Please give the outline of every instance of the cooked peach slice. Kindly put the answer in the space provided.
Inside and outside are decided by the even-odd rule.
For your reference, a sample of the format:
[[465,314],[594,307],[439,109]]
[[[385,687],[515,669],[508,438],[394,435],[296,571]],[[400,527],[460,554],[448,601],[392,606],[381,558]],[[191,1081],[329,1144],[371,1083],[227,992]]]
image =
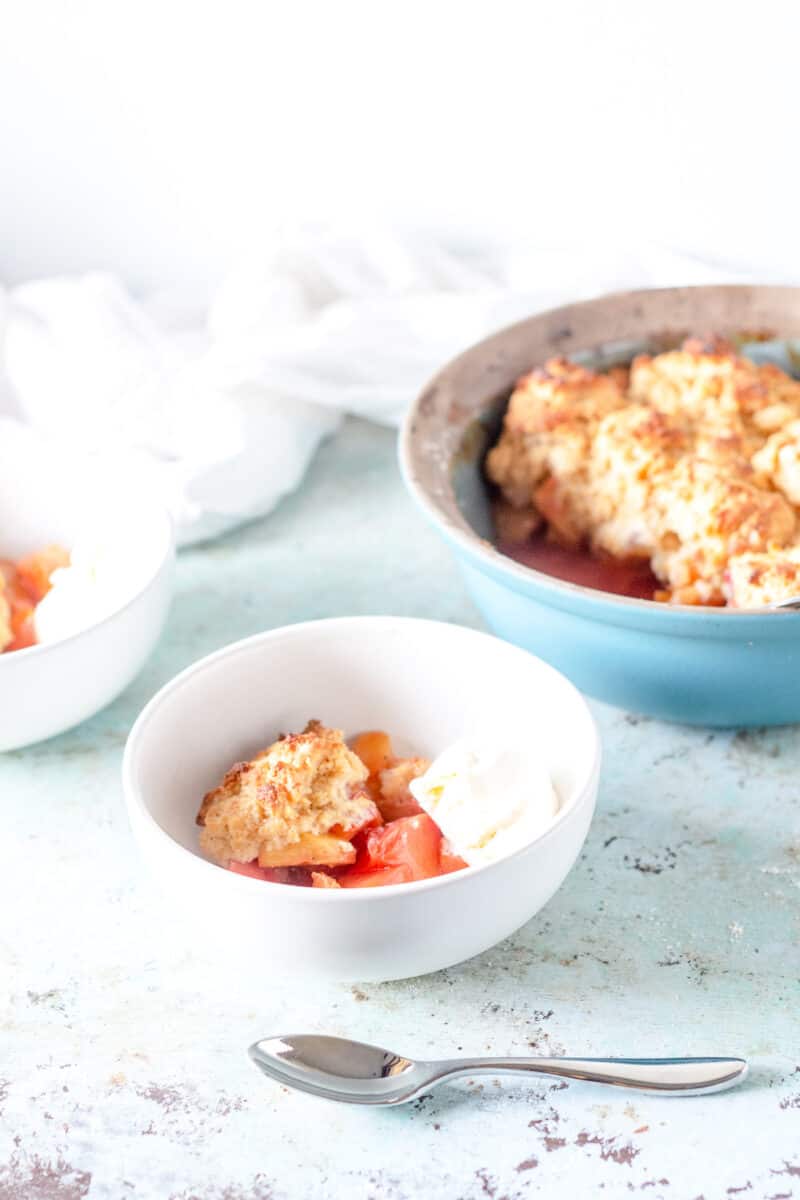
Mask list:
[[33,610],[26,614],[20,614],[19,609],[15,612],[12,608],[11,626],[13,635],[5,648],[8,652],[26,648],[36,644],[36,634],[33,617]]
[[9,602],[4,593],[2,578],[0,578],[0,653],[13,641],[13,634],[11,622],[11,610]]
[[370,772],[367,785],[384,821],[388,821],[417,814],[422,810],[411,795],[408,786],[409,781],[424,773],[429,764],[426,759],[418,758],[403,759],[395,757],[389,735],[382,731],[366,731],[356,736],[350,746]]
[[351,749],[365,765],[372,776],[377,776],[382,770],[391,765],[394,758],[390,736],[382,731],[366,731],[356,736],[351,743]]
[[443,843],[440,855],[440,871],[442,875],[467,868],[469,864],[459,856],[446,849]]
[[17,650],[35,643],[35,633],[33,625],[34,602],[28,593],[22,586],[19,574],[14,563],[7,560],[0,560],[0,650]]
[[258,857],[259,866],[263,868],[298,866],[338,866],[352,864],[356,858],[356,850],[350,842],[343,839],[327,835],[308,835],[293,843],[275,850],[262,850]]
[[17,564],[17,571],[20,584],[34,602],[38,603],[50,589],[50,576],[58,568],[68,566],[70,559],[69,553],[62,547],[56,544],[52,544],[21,559]]
[[381,771],[379,777],[379,793],[377,803],[385,822],[419,814],[422,810],[408,788],[410,781],[424,774],[430,765],[427,759],[416,757],[395,760],[392,764]]

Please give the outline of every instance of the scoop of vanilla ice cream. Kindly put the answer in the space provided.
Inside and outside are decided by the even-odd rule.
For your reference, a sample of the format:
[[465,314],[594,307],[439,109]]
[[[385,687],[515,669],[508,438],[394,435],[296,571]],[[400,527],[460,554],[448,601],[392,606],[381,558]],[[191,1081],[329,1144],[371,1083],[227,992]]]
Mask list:
[[116,531],[98,529],[76,541],[70,553],[70,564],[54,571],[50,578],[51,588],[34,610],[34,624],[37,642],[47,644],[68,637],[99,622],[125,605],[140,590],[143,576],[140,549],[137,553],[136,541]]
[[412,781],[409,786],[414,798],[436,823],[453,850],[470,865],[485,864],[506,856],[530,843],[551,824],[559,809],[559,800],[546,767],[534,749],[506,747],[487,741],[472,741],[464,739],[445,749],[422,776]]

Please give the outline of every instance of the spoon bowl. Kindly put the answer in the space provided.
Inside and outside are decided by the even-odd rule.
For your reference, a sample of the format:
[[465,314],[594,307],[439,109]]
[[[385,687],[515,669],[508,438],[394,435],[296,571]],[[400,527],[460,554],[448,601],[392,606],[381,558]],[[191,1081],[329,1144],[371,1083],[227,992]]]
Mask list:
[[603,1059],[585,1058],[491,1058],[426,1061],[407,1058],[387,1049],[343,1038],[313,1035],[285,1035],[260,1040],[249,1047],[250,1058],[261,1071],[281,1084],[328,1100],[365,1105],[388,1106],[410,1102],[441,1083],[461,1077],[490,1074],[542,1074],[669,1095],[699,1095],[729,1089],[742,1081],[747,1075],[747,1061],[737,1058]]
[[265,1074],[282,1084],[327,1099],[367,1105],[389,1105],[409,1102],[432,1087],[433,1068],[436,1064],[411,1060],[379,1047],[338,1037],[310,1035],[291,1035],[264,1039],[249,1047],[250,1058]]

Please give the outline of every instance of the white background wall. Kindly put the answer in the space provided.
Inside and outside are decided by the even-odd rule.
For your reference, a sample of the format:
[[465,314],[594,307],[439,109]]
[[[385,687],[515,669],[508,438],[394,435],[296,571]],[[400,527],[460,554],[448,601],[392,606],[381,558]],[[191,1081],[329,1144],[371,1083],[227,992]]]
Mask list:
[[137,287],[176,281],[210,283],[275,221],[300,215],[334,220],[368,215],[404,223],[513,229],[551,246],[595,237],[617,245],[646,236],[722,260],[753,264],[775,279],[799,279],[800,109],[798,6],[788,2],[745,3],[558,0],[552,3],[319,3],[291,0],[281,4],[1,0],[0,52],[0,281],[94,266],[116,267]]

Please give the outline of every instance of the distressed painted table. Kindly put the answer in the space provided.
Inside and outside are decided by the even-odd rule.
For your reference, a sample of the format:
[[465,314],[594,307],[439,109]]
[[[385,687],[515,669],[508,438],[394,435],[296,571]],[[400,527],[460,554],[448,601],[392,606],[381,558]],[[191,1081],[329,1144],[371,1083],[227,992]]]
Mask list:
[[[2,918],[0,956],[6,1001],[0,1047],[0,1200],[124,1200],[275,1200],[341,1196],[346,1198],[587,1196],[665,1198],[800,1197],[800,1049],[798,1007],[800,915],[800,737],[795,729],[737,734],[672,728],[596,705],[607,752],[598,812],[582,857],[558,896],[521,932],[475,961],[433,976],[387,985],[299,987],[280,977],[268,993],[252,995],[245,980],[222,978],[165,918],[128,834],[117,773],[126,732],[140,707],[167,678],[202,654],[265,627],[331,614],[394,612],[479,624],[446,552],[403,496],[389,433],[353,421],[321,452],[303,489],[269,518],[180,559],[174,608],[158,654],[120,701],[81,728],[41,747],[0,757]],[[658,1100],[554,1082],[521,1087],[489,1081],[441,1091],[405,1110],[369,1111],[332,1106],[281,1090],[256,1073],[243,1051],[257,1036],[289,1029],[336,1031],[413,1053],[560,1053],[637,1055],[735,1053],[753,1057],[752,1079],[738,1093],[695,1100]]]

